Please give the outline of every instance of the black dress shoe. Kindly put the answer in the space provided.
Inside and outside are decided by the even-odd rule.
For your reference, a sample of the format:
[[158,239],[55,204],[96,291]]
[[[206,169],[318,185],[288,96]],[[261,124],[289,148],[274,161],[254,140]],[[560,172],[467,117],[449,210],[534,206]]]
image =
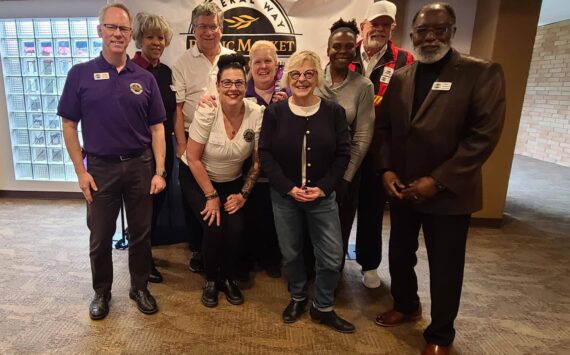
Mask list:
[[335,330],[339,332],[346,333],[353,333],[355,330],[355,326],[351,323],[343,319],[337,315],[334,311],[324,312],[320,311],[313,306],[311,306],[310,313],[311,318],[316,322],[326,325]]
[[152,283],[161,283],[163,282],[163,278],[162,274],[158,271],[153,263],[151,267],[151,272],[150,272],[148,281]]
[[201,273],[205,270],[204,269],[203,261],[201,252],[193,252],[188,266],[190,270],[191,271],[195,273]]
[[96,293],[90,304],[89,309],[89,315],[92,320],[100,320],[106,317],[109,311],[109,302],[111,298],[111,292],[105,294],[100,294]]
[[203,288],[203,293],[201,299],[202,303],[207,307],[214,307],[218,305],[218,289],[217,285],[215,281],[206,281],[206,282]]
[[242,294],[236,282],[232,280],[226,279],[220,282],[220,290],[225,294],[226,298],[231,304],[235,305],[239,305],[243,303],[244,299]]
[[152,314],[158,312],[158,307],[155,299],[150,293],[147,289],[143,290],[136,290],[130,289],[129,296],[131,299],[136,301],[138,309],[143,313],[148,314]]
[[283,312],[282,317],[284,323],[293,323],[297,321],[300,317],[306,310],[307,302],[308,304],[308,299],[303,299],[305,300],[299,301],[291,300],[287,307]]

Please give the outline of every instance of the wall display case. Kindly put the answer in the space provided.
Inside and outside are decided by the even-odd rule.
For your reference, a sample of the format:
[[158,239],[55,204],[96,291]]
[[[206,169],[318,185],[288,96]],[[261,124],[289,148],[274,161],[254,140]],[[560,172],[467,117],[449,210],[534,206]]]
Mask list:
[[63,138],[61,118],[57,114],[57,105],[65,84],[67,74],[73,65],[98,57],[103,44],[97,34],[98,18],[9,19],[0,19],[0,55],[6,95],[15,180],[75,181],[76,177],[72,163],[66,150]]

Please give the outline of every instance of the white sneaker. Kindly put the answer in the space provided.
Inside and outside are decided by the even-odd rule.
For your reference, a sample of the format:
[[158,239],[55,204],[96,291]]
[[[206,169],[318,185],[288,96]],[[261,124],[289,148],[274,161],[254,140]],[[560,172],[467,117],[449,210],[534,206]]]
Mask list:
[[363,283],[365,287],[372,289],[380,287],[381,283],[381,280],[377,272],[377,269],[372,269],[374,270],[370,270],[363,272],[362,283]]

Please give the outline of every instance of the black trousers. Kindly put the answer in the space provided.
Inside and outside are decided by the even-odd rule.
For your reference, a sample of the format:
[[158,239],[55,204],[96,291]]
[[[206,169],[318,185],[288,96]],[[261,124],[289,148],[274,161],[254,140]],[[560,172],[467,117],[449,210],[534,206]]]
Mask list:
[[166,184],[166,188],[159,194],[154,196],[151,244],[154,246],[159,245],[188,242],[190,237],[197,234],[201,237],[202,232],[199,223],[195,218],[191,212],[189,213],[197,229],[191,232],[187,226],[183,197],[179,181],[179,163],[175,156],[175,139],[171,134],[166,133],[166,151],[165,168],[167,173]]
[[420,303],[417,293],[418,288],[417,279],[414,268],[417,263],[416,252],[418,248],[418,238],[420,227],[423,229],[428,258],[430,279],[431,313],[432,322],[424,332],[426,342],[445,346],[450,345],[455,336],[454,321],[457,317],[462,287],[465,257],[466,241],[470,219],[470,215],[442,215],[428,214],[417,212],[411,204],[404,204],[396,202],[391,202],[390,210],[391,218],[391,227],[389,251],[390,272],[392,281],[391,292],[394,299],[394,308],[398,311],[404,313],[412,313],[419,307]]
[[202,218],[200,212],[205,208],[206,200],[204,194],[187,165],[181,162],[180,171],[180,182],[183,187],[184,196],[194,215],[200,221],[203,232],[202,250],[206,279],[212,281],[227,279],[234,279],[237,262],[241,252],[245,221],[245,214],[243,208],[232,214],[225,213],[223,206],[229,195],[239,193],[243,185],[242,177],[232,181],[222,183],[212,182],[220,197],[221,206],[220,213],[220,227],[214,223],[209,226]]
[[203,234],[201,216],[196,216],[193,212],[192,206],[189,204],[187,196],[193,193],[188,190],[190,184],[183,184],[181,180],[187,179],[188,175],[192,175],[187,165],[182,162],[182,160],[178,159],[178,177],[182,194],[183,195],[182,202],[187,229],[189,234],[188,241],[190,250],[194,252],[202,252]]
[[270,184],[267,182],[257,182],[244,207],[246,218],[243,257],[242,256],[243,269],[250,270],[254,263],[257,262],[263,267],[274,266],[280,267],[281,263],[281,254],[276,232],[270,194]]
[[358,210],[356,240],[356,260],[362,267],[362,271],[374,270],[379,267],[381,261],[382,251],[382,222],[387,196],[382,184],[382,178],[375,173],[373,159],[369,153],[363,161],[349,188],[349,199],[341,204],[340,209],[341,226],[346,255],[352,224],[357,210]]
[[343,253],[342,268],[344,267],[345,259],[347,254],[350,235],[359,200],[359,192],[361,176],[361,170],[359,169],[348,186],[348,191],[344,199],[337,201],[339,206],[339,215],[341,226],[341,231],[343,242]]
[[116,223],[121,205],[124,201],[129,232],[129,268],[132,288],[138,290],[146,290],[151,262],[151,246],[150,241],[153,197],[149,194],[151,181],[154,174],[154,162],[151,149],[147,149],[143,154],[138,157],[125,161],[112,161],[95,156],[87,155],[87,170],[92,175],[99,191],[92,191],[93,202],[87,205],[87,225],[90,231],[90,256],[94,291],[98,293],[106,293],[111,290],[113,279],[112,250],[112,239],[116,229]]

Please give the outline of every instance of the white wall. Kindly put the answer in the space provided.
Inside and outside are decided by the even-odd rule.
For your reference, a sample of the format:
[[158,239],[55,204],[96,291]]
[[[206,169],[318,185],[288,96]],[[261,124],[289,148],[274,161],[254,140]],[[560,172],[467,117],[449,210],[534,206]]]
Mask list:
[[[0,18],[40,18],[63,17],[84,17],[98,16],[99,9],[107,3],[106,0],[22,0],[18,1],[0,1]],[[58,191],[71,192],[80,191],[76,182],[51,182],[29,181],[15,181],[10,140],[10,135],[3,79],[2,70],[2,66],[0,66],[0,178],[0,190],[19,191]]]
[[[453,6],[456,13],[456,20],[457,31],[452,46],[461,52],[470,54],[471,42],[477,6],[477,0],[446,0],[446,2]],[[406,11],[406,18],[404,23],[398,24],[399,27],[404,29],[405,36],[404,37],[404,42],[400,43],[401,47],[412,50],[413,46],[408,34],[410,33],[412,19],[415,14],[421,7],[435,1],[425,0],[409,0]]]

